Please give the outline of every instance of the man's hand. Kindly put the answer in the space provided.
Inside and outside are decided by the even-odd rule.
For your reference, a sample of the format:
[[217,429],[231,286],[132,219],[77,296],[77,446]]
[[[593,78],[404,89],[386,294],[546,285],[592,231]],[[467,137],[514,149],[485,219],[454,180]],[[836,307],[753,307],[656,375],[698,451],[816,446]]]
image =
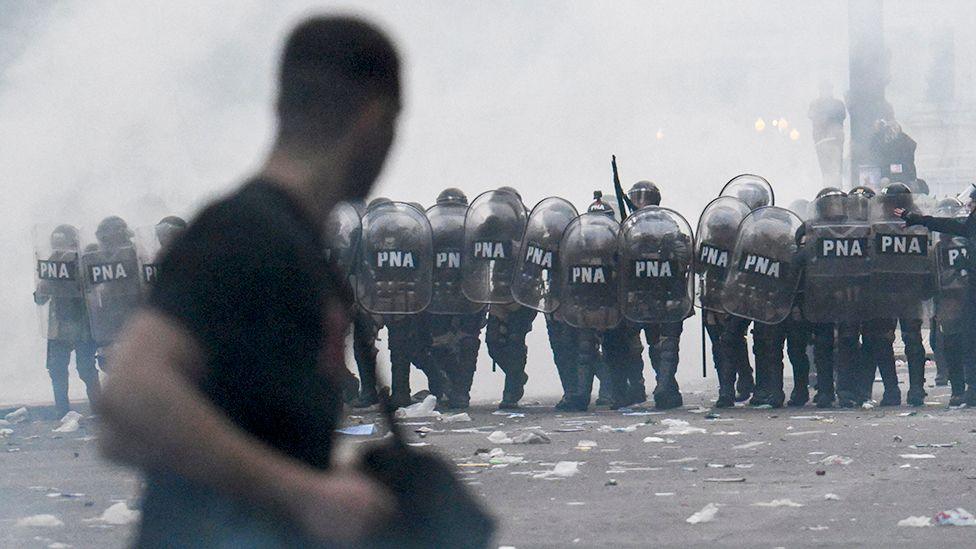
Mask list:
[[893,211],[895,215],[902,219],[905,219],[905,215],[907,211],[906,209],[902,208],[895,208]]
[[393,495],[382,486],[363,474],[355,471],[340,469],[320,476],[304,484],[301,491],[291,500],[289,512],[302,527],[314,538],[344,543],[357,541],[389,519],[394,509]]

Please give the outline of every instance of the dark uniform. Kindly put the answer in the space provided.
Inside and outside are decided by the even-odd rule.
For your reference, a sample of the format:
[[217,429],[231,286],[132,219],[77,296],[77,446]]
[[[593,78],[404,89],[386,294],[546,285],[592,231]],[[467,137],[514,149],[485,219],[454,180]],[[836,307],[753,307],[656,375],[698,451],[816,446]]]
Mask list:
[[532,324],[538,312],[520,305],[514,304],[492,304],[489,308],[485,341],[491,358],[505,374],[505,382],[500,409],[516,408],[524,393],[524,387],[528,380],[528,376],[525,371],[527,359],[526,335],[532,330]]

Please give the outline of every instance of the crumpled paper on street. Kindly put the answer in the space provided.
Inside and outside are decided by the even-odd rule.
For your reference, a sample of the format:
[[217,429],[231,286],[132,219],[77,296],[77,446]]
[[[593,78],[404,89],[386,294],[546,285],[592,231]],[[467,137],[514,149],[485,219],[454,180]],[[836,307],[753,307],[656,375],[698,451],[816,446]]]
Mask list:
[[29,416],[29,412],[26,407],[22,407],[8,414],[3,418],[11,424],[15,424],[20,423],[27,420]]
[[69,411],[61,420],[60,424],[57,428],[53,429],[53,432],[66,433],[77,431],[80,425],[80,422],[83,416],[79,413],[75,411]]
[[113,525],[124,525],[133,523],[139,520],[140,514],[138,510],[129,509],[125,502],[118,502],[107,508],[99,517],[92,519],[86,519],[85,522],[100,522]]
[[538,479],[553,478],[568,478],[576,475],[579,471],[578,466],[580,462],[570,461],[560,461],[555,464],[553,470],[534,475],[532,477]]
[[690,524],[695,524],[711,522],[717,514],[718,508],[714,503],[709,503],[703,507],[703,508],[686,519],[686,522]]
[[434,410],[437,404],[437,398],[433,395],[429,395],[421,402],[412,404],[406,407],[400,408],[395,411],[395,417],[399,419],[408,418],[433,417],[438,417],[442,414]]
[[39,514],[17,519],[16,526],[21,527],[59,527],[65,524],[56,516],[49,514]]
[[667,428],[654,434],[658,435],[669,436],[676,435],[703,434],[707,432],[706,429],[697,427],[692,427],[687,421],[669,418],[661,421],[661,424],[667,427]]

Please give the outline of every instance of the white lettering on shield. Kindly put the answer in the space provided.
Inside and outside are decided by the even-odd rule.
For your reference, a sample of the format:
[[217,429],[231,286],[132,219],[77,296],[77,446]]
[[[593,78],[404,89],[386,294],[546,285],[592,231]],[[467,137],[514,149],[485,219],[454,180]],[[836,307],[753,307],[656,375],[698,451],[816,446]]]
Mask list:
[[572,269],[571,283],[576,284],[604,284],[608,281],[603,266],[575,266]]
[[502,242],[482,242],[475,242],[474,251],[474,257],[478,259],[505,259],[507,258],[504,246]]
[[876,238],[876,245],[880,254],[889,255],[902,255],[923,256],[927,255],[927,235],[903,235],[879,234]]
[[75,278],[74,273],[74,263],[70,262],[54,261],[48,261],[40,260],[38,263],[38,274],[40,279],[45,280],[72,280]]
[[635,266],[635,278],[668,278],[673,277],[672,267],[670,261],[650,260],[638,260],[634,262]]
[[552,268],[553,253],[533,245],[528,245],[525,258],[525,261],[540,267],[547,268]]
[[748,254],[743,258],[742,271],[750,272],[774,278],[780,278],[781,262],[764,256],[754,254]]
[[460,264],[461,256],[460,252],[448,252],[437,252],[435,259],[435,266],[440,269],[456,269],[460,268]]
[[703,244],[701,247],[699,259],[700,263],[717,267],[724,268],[728,267],[728,251]]
[[410,251],[389,250],[387,251],[377,251],[377,268],[414,268],[415,265],[413,253]]
[[112,281],[127,279],[129,276],[122,262],[110,263],[90,266],[90,276],[93,284],[99,284]]

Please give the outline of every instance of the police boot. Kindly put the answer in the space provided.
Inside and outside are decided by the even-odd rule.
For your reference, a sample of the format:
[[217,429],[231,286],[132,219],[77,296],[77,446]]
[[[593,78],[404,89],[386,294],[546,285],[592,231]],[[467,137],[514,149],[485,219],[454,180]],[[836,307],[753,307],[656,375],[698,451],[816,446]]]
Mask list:
[[719,381],[719,395],[714,406],[717,408],[730,408],[734,407],[736,401],[735,384],[735,371],[730,365],[716,365],[716,368]]
[[897,406],[901,405],[901,392],[898,386],[897,374],[895,372],[894,364],[892,363],[888,369],[887,365],[881,371],[884,387],[884,391],[882,399],[880,403],[881,406]]
[[677,408],[683,406],[683,401],[678,384],[675,377],[677,364],[670,360],[666,360],[662,355],[661,366],[655,366],[656,378],[656,386],[654,392],[654,405],[656,409],[663,410]]
[[794,387],[787,405],[791,407],[802,407],[810,400],[808,387],[803,385],[798,385]]
[[909,389],[907,393],[906,401],[908,405],[915,407],[923,406],[926,393],[924,389],[924,364],[921,368],[916,365],[910,365],[909,370]]
[[825,409],[832,408],[835,400],[835,396],[833,392],[824,392],[819,390],[813,399],[813,401],[817,408]]
[[409,406],[412,402],[410,387],[410,364],[403,364],[395,363],[392,365],[391,378],[392,389],[391,400],[391,404],[397,408]]
[[737,373],[737,378],[735,382],[735,402],[744,402],[750,399],[750,397],[755,390],[756,386],[751,368],[747,366],[745,368],[741,368]]
[[611,366],[609,368],[610,380],[611,402],[610,409],[615,410],[629,406],[629,381],[626,370],[619,366]]
[[768,371],[767,394],[767,398],[766,402],[774,408],[782,408],[785,400],[785,395],[783,390],[784,376],[782,365],[780,363],[779,367],[773,367]]
[[498,407],[500,410],[517,409],[519,400],[523,397],[525,384],[529,377],[522,371],[516,371],[514,369],[505,372],[505,380],[502,399]]
[[961,394],[952,394],[949,401],[948,406],[951,408],[961,407],[962,406],[967,405],[965,392]]
[[597,398],[594,404],[597,406],[610,406],[613,400],[612,395],[612,385],[611,376],[608,368],[602,359],[597,359],[595,366],[591,375],[591,382],[594,373],[599,381],[599,386]]

